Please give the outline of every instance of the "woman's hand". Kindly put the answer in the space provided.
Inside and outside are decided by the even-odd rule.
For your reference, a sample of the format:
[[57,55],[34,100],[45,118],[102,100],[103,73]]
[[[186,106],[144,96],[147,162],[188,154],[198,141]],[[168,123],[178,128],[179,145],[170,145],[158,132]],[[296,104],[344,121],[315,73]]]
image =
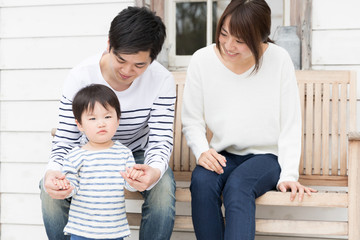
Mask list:
[[278,185],[278,189],[282,192],[286,192],[287,190],[291,190],[290,199],[292,202],[295,198],[298,191],[299,193],[298,199],[300,203],[303,199],[305,191],[309,197],[310,196],[312,192],[317,192],[317,190],[307,187],[304,186],[298,182],[292,181],[284,181],[286,182],[282,182]]
[[221,174],[224,172],[222,167],[226,167],[226,158],[220,154],[218,153],[213,149],[209,149],[208,151],[202,153],[199,158],[198,163],[200,165],[206,169],[211,171],[215,171],[216,173]]

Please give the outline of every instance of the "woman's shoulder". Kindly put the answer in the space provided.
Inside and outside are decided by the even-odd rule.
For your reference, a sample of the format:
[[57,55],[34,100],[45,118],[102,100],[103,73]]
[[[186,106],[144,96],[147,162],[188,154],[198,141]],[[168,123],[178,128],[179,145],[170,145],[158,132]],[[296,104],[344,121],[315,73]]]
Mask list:
[[193,64],[199,64],[204,65],[211,64],[215,63],[214,59],[216,58],[215,48],[215,44],[211,44],[211,45],[201,48],[194,52],[194,54],[192,55],[190,63]]
[[269,45],[267,51],[266,50],[267,56],[268,56],[272,58],[278,58],[276,59],[283,58],[290,58],[290,56],[286,49],[282,48],[284,47],[279,46],[274,43],[269,43]]
[[195,51],[195,54],[194,52],[193,57],[208,57],[216,53],[214,51],[215,44],[210,44],[212,45],[209,45],[205,47],[199,49]]

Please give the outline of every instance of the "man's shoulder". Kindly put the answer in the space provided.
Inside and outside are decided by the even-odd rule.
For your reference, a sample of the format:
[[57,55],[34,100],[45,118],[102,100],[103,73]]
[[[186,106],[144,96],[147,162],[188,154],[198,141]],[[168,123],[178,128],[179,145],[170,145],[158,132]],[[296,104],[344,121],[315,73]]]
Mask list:
[[162,65],[158,62],[154,60],[143,74],[140,81],[145,85],[143,86],[147,85],[147,87],[152,87],[150,88],[154,89],[158,88],[156,86],[160,87],[165,85],[167,86],[171,86],[175,84],[173,74]]
[[99,66],[99,62],[101,58],[102,53],[99,53],[92,56],[88,57],[83,60],[72,69],[74,71],[78,71],[85,70],[91,68],[98,68]]
[[160,63],[158,61],[154,60],[150,65],[148,68],[149,72],[151,72],[151,73],[160,75],[167,76],[171,75],[170,71],[165,68],[167,67],[165,67]]

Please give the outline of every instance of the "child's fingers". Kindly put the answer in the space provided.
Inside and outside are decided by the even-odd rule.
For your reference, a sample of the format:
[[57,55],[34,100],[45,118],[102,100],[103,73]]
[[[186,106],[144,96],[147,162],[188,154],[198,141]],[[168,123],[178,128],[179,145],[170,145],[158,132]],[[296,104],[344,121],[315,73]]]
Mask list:
[[131,178],[135,180],[139,177],[139,171],[134,171],[132,174]]
[[140,170],[137,170],[133,171],[132,179],[138,179],[144,175],[145,175],[144,171]]
[[135,179],[136,170],[132,168],[131,168],[128,173],[128,177],[132,179]]
[[61,190],[62,189],[66,189],[66,185],[65,182],[67,182],[63,180],[59,180],[59,184],[58,184]]

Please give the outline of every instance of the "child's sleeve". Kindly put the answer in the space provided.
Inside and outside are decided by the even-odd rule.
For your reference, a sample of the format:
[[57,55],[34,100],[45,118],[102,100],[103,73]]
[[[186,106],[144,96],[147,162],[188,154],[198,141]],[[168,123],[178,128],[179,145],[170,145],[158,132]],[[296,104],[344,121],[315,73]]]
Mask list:
[[64,159],[63,171],[62,169],[62,171],[66,178],[70,183],[70,185],[74,187],[73,191],[66,197],[69,198],[76,194],[78,192],[80,179],[77,169],[74,164],[69,158],[67,155]]
[[[135,165],[135,161],[132,153],[129,149],[128,154],[128,156],[126,160],[126,168],[130,168],[134,166]],[[136,192],[137,190],[128,184],[128,183],[125,179],[125,188],[130,191],[132,192]]]

